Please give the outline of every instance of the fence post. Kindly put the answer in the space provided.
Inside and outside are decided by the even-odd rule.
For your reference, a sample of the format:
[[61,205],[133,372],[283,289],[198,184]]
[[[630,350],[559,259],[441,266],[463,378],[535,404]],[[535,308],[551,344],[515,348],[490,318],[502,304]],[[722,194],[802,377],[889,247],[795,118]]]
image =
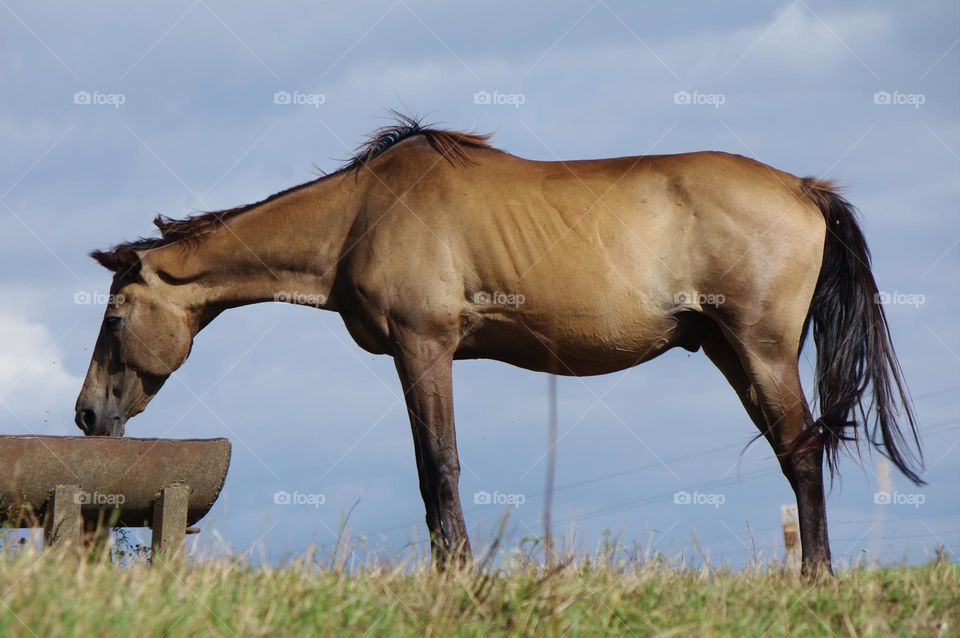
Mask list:
[[177,484],[163,488],[154,504],[152,531],[152,550],[154,559],[161,555],[176,559],[182,557],[184,549],[190,489],[187,485]]
[[785,566],[788,571],[799,571],[801,566],[801,553],[798,510],[796,504],[785,504],[781,506],[781,520],[784,538],[785,554]]
[[83,526],[81,514],[81,504],[80,485],[57,485],[54,490],[45,525],[45,542],[46,546],[57,545],[63,545],[77,549],[82,548],[83,538]]

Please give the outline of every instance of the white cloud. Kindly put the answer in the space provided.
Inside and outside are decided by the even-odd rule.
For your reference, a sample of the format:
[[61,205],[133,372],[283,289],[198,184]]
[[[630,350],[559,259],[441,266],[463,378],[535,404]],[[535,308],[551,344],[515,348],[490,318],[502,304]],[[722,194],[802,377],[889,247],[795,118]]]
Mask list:
[[0,422],[4,433],[75,434],[72,423],[74,398],[82,380],[68,372],[63,365],[63,353],[56,337],[43,323],[11,314],[7,311],[0,311],[0,396],[3,406],[0,412]]
[[856,8],[846,12],[816,13],[801,3],[793,3],[779,10],[766,21],[758,25],[734,30],[716,41],[722,54],[713,59],[720,65],[731,65],[739,59],[755,68],[774,68],[780,73],[823,73],[826,67],[842,63],[856,64],[864,55],[865,50],[873,50],[889,36],[894,17],[889,13],[881,13],[866,7]]

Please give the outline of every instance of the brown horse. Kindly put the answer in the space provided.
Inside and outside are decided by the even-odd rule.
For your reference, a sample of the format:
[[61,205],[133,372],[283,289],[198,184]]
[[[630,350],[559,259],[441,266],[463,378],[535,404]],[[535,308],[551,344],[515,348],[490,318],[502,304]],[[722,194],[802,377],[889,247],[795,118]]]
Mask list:
[[[489,146],[488,136],[430,128],[406,119],[376,132],[349,163],[336,172],[243,207],[174,220],[162,216],[154,220],[163,237],[122,244],[91,255],[114,273],[112,295],[76,407],[76,423],[88,435],[123,435],[125,420],[141,412],[167,379],[189,356],[193,337],[225,309],[266,301],[285,301],[338,311],[355,341],[369,353],[393,355],[408,407],[427,523],[435,558],[468,558],[470,550],[458,492],[459,472],[452,398],[451,360],[487,357],[532,370],[594,376],[647,362],[673,347],[704,351],[730,382],[756,426],[771,445],[797,497],[805,567],[830,567],[822,466],[825,455],[832,471],[841,442],[864,436],[915,482],[919,440],[871,270],[869,253],[852,208],[829,182],[797,177],[743,157],[717,152],[562,162],[527,161]],[[811,323],[817,351],[816,386],[821,417],[812,418],[798,375],[798,356]],[[909,428],[906,438],[897,425],[901,412]]]

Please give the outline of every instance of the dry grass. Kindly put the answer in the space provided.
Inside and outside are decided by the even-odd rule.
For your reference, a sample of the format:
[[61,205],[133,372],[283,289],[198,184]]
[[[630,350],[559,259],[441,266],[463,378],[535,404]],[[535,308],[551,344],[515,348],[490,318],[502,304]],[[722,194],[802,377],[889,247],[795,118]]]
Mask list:
[[121,568],[102,558],[78,559],[62,552],[22,549],[0,555],[0,636],[235,636],[494,636],[498,635],[731,636],[956,636],[960,625],[960,566],[942,559],[922,566],[851,570],[816,582],[783,573],[777,565],[741,572],[674,567],[661,560],[643,561],[601,555],[577,560],[549,570],[526,558],[499,569],[452,570],[441,575],[420,564],[373,564],[346,570],[343,560],[303,557],[281,566],[252,566],[237,558],[150,566],[140,563]]

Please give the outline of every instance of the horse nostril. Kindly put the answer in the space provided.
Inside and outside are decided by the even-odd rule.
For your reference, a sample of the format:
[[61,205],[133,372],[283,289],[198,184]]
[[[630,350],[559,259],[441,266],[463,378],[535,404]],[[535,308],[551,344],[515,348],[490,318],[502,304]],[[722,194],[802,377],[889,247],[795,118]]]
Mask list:
[[83,409],[80,414],[80,422],[81,428],[88,432],[96,423],[96,414],[94,410],[90,409]]

